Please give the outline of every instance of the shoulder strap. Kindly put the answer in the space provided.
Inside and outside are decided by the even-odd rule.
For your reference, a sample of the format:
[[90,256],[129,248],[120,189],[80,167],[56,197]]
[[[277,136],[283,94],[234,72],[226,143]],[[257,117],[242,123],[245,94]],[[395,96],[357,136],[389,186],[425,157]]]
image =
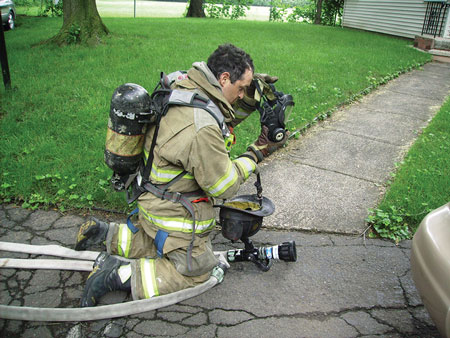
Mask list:
[[154,133],[147,161],[142,176],[144,180],[149,181],[149,177],[151,170],[154,157],[154,149],[156,145],[156,141],[161,119],[167,112],[170,107],[174,105],[184,106],[203,109],[207,112],[216,120],[224,138],[229,136],[230,132],[226,124],[222,113],[212,100],[205,98],[197,93],[183,90],[156,89],[151,96],[155,105],[160,105],[152,107],[156,110],[159,110]]
[[224,116],[218,107],[214,103],[213,101],[200,95],[200,94],[194,92],[174,89],[172,91],[168,101],[168,105],[177,105],[186,106],[203,109],[209,113],[217,122],[221,131],[223,136],[225,137],[229,136],[230,132],[227,126],[226,127]]
[[[179,105],[200,108],[208,112],[217,122],[222,132],[223,137],[228,137],[230,133],[225,123],[225,119],[221,111],[213,101],[197,93],[185,90],[174,89],[170,89],[170,86],[176,81],[187,77],[187,71],[178,71],[167,74],[161,72],[160,76],[160,80],[151,97],[154,99],[155,94],[158,95],[162,90],[166,95],[163,103],[164,109],[164,116],[170,105]],[[170,91],[170,96],[166,96]]]
[[187,71],[186,71],[180,70],[182,71],[177,71],[167,74],[166,76],[168,80],[169,85],[172,85],[174,82],[183,80],[187,78]]

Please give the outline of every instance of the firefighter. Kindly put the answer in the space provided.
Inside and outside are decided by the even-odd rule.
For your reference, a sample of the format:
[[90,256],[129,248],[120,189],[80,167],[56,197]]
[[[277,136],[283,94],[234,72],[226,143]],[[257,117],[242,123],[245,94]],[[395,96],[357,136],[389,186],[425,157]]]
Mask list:
[[[249,147],[247,152],[234,160],[229,158],[228,140],[224,140],[223,131],[215,118],[203,109],[183,106],[172,106],[161,120],[154,150],[152,166],[149,177],[150,184],[158,187],[172,181],[178,175],[176,182],[172,182],[163,196],[158,196],[148,190],[138,198],[138,219],[133,225],[108,223],[93,219],[80,226],[76,246],[76,250],[84,250],[94,244],[105,242],[107,252],[99,255],[89,276],[82,297],[81,306],[95,306],[101,296],[110,291],[119,290],[131,291],[133,299],[142,299],[170,293],[194,286],[207,280],[211,271],[218,262],[213,252],[209,234],[215,226],[214,198],[227,199],[235,195],[240,187],[257,168],[258,162],[285,143],[286,139],[277,143],[270,142],[263,130],[258,140]],[[231,44],[225,44],[218,47],[210,56],[207,62],[196,62],[188,72],[187,76],[173,84],[173,88],[194,92],[210,99],[220,111],[226,125],[230,127],[236,124],[235,112],[232,105],[243,99],[252,82],[254,71],[253,61],[247,53]],[[144,154],[148,158],[156,126],[150,126],[145,137]],[[111,255],[116,255],[131,259],[131,263]],[[183,205],[180,200],[188,201]]]

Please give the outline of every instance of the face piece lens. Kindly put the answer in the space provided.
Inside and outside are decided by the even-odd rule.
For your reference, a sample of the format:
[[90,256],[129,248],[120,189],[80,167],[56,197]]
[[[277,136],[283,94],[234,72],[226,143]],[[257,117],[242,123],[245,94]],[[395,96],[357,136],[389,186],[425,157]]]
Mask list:
[[284,114],[285,116],[284,120],[284,124],[286,125],[294,119],[290,119],[290,116],[293,110],[293,105],[288,105],[290,106],[287,106]]

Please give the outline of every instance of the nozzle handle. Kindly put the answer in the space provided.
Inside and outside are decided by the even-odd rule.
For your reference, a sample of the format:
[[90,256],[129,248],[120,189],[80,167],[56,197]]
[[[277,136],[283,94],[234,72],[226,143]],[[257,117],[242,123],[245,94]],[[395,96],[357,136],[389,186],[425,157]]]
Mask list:
[[261,182],[260,173],[257,173],[257,179],[254,185],[256,185],[255,186],[257,190],[257,198],[259,202],[260,206],[262,206],[263,197],[262,196],[262,187]]

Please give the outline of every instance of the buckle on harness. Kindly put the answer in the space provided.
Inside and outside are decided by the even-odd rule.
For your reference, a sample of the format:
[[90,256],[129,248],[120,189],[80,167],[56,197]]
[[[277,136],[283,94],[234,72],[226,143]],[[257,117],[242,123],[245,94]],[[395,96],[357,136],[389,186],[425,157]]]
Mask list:
[[174,192],[176,193],[173,193],[171,201],[174,202],[178,203],[180,200],[182,196],[183,195],[179,192]]
[[168,200],[172,202],[177,203],[179,202],[182,196],[183,195],[179,192],[175,192],[171,193],[171,192],[164,191],[161,197],[161,199],[166,200]]

